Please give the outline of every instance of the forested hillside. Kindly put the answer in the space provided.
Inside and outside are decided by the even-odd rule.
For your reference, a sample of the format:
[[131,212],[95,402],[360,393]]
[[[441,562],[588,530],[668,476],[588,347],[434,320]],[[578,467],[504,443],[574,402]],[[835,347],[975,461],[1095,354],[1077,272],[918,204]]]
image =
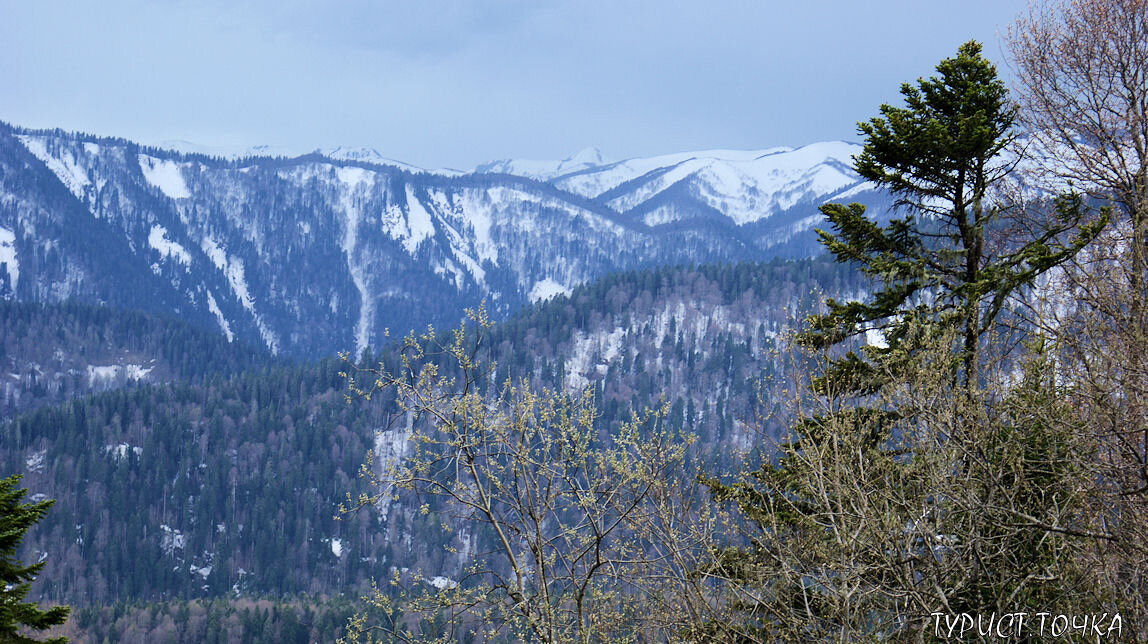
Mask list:
[[230,343],[220,334],[174,319],[77,303],[63,304],[23,303],[0,299],[0,371],[3,375],[0,387],[0,417],[11,417],[18,413],[91,393],[140,384],[179,381],[199,384],[208,376],[228,376],[274,363],[274,358],[264,350],[251,348],[241,343]]
[[[401,504],[335,519],[338,503],[365,490],[355,474],[373,446],[380,455],[404,447],[392,431],[376,437],[376,431],[400,426],[387,399],[345,401],[344,364],[334,358],[306,365],[255,363],[259,354],[218,352],[145,316],[129,316],[107,328],[152,329],[131,346],[143,353],[162,337],[188,338],[188,350],[219,357],[180,372],[180,344],[167,343],[159,354],[172,378],[81,397],[22,415],[4,423],[0,465],[25,474],[24,483],[33,494],[58,499],[51,513],[28,537],[22,557],[48,561],[33,591],[39,599],[83,607],[128,601],[270,595],[364,593],[370,582],[405,567],[456,573],[465,562],[445,549],[453,543],[435,509],[427,516]],[[663,399],[671,405],[671,422],[697,430],[707,456],[750,444],[759,415],[756,379],[778,367],[777,345],[792,317],[821,298],[816,292],[857,293],[861,280],[827,260],[651,270],[615,275],[533,307],[492,330],[484,357],[498,365],[498,377],[529,377],[533,385],[574,392],[588,386],[599,400],[603,432]],[[109,312],[82,308],[54,310],[52,320],[118,319]],[[11,306],[11,317],[33,327],[45,309]],[[67,342],[89,333],[76,321],[62,326]],[[49,355],[57,350],[48,341],[38,349]],[[385,350],[379,359],[393,365],[396,358]]]

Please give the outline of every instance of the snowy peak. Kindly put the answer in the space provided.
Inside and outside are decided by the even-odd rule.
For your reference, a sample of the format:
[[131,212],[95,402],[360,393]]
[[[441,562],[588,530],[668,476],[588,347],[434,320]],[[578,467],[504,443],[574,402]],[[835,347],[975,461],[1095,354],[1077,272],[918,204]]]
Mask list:
[[675,189],[698,208],[720,213],[737,225],[752,223],[790,209],[801,203],[827,200],[851,190],[868,189],[852,168],[852,157],[862,149],[856,144],[837,141],[816,143],[798,148],[778,147],[759,150],[707,150],[607,162],[597,149],[590,148],[561,161],[506,160],[480,166],[476,172],[514,174],[550,183],[558,188],[595,201],[621,214],[630,213],[648,225],[655,226],[676,222],[690,216],[678,203],[665,207],[668,190]]
[[567,173],[580,171],[605,165],[608,161],[597,147],[588,147],[569,157],[561,162],[558,169],[559,173]]
[[509,174],[546,182],[565,175],[597,168],[609,163],[597,147],[588,147],[560,161],[507,159],[481,164],[475,168],[475,174]]
[[369,147],[347,147],[340,146],[332,148],[316,149],[315,153],[336,161],[346,161],[396,167],[408,172],[417,173],[431,172],[438,173],[453,173],[453,171],[430,171],[424,168],[386,157],[377,150]]

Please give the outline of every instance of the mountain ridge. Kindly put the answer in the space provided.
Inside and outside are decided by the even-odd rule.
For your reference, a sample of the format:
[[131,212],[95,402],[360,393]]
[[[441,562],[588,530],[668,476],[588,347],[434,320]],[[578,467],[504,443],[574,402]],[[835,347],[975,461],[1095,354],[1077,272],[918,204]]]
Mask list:
[[[292,355],[315,357],[353,348],[356,354],[382,341],[388,328],[399,332],[426,323],[453,324],[462,309],[485,299],[495,317],[504,317],[532,300],[568,290],[611,272],[665,265],[809,256],[820,251],[809,227],[821,217],[816,207],[836,193],[855,191],[857,199],[883,209],[888,199],[842,169],[841,158],[850,144],[821,144],[768,154],[740,153],[742,161],[702,163],[688,153],[665,160],[626,161],[581,169],[550,181],[502,173],[440,174],[375,163],[372,155],[337,160],[317,152],[297,157],[222,158],[164,150],[119,139],[0,125],[0,242],[5,268],[0,277],[0,298],[53,302],[72,298],[180,316],[232,337]],[[614,190],[609,195],[589,189],[589,178]]]

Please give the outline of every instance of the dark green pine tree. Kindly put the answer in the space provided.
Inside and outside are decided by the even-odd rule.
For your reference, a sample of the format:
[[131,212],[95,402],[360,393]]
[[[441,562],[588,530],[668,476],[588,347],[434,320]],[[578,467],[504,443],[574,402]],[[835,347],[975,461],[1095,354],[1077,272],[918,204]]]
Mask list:
[[[848,638],[847,630],[881,639],[913,626],[898,621],[904,596],[886,567],[889,551],[868,548],[881,540],[843,542],[858,549],[845,558],[837,537],[826,525],[857,527],[855,490],[893,501],[866,516],[866,535],[895,534],[914,522],[923,503],[952,523],[957,516],[926,486],[928,455],[915,452],[936,442],[914,442],[917,429],[962,441],[903,407],[892,388],[936,377],[953,404],[952,427],[981,428],[979,364],[988,334],[1013,295],[1043,272],[1068,259],[1097,234],[1105,219],[1081,225],[1086,211],[1078,197],[1064,197],[1043,217],[1004,207],[995,189],[1014,166],[1002,153],[1013,140],[1013,108],[993,66],[981,54],[981,45],[971,41],[937,66],[937,76],[902,86],[905,107],[881,106],[881,116],[858,125],[867,142],[855,161],[858,174],[893,193],[899,210],[885,227],[868,218],[861,204],[821,206],[835,231],[819,235],[837,261],[853,263],[876,283],[866,301],[828,302],[828,312],[812,317],[797,339],[828,365],[799,396],[822,399],[808,408],[823,410],[794,420],[789,437],[761,468],[733,480],[704,479],[718,502],[735,502],[749,527],[750,543],[719,550],[715,573],[751,590],[733,601],[745,629],[761,640]],[[926,546],[913,541],[903,553],[913,583],[957,584],[968,595],[982,588],[975,583],[955,582],[932,569]],[[860,341],[870,330],[882,334],[884,342],[863,345]],[[850,476],[861,488],[824,486]]]
[[[1098,233],[1104,218],[1080,228],[1075,236],[1065,241],[1066,232],[1077,229],[1086,211],[1077,197],[1061,198],[1051,216],[1039,217],[1000,205],[993,192],[1016,163],[1001,153],[1014,141],[1014,109],[993,65],[981,55],[981,44],[971,40],[936,67],[939,75],[901,86],[905,107],[881,105],[881,115],[858,125],[867,142],[855,161],[857,173],[893,194],[900,215],[883,227],[867,217],[862,204],[824,204],[821,208],[835,232],[818,231],[823,243],[839,262],[853,263],[879,283],[879,289],[866,301],[828,302],[828,313],[811,317],[799,341],[812,348],[825,348],[871,331],[882,333],[885,346],[866,346],[835,361],[818,386],[863,396],[878,390],[889,372],[912,352],[922,332],[956,329],[960,341],[954,352],[953,376],[968,388],[976,387],[981,338],[990,330],[1011,295],[1045,271],[1068,259]],[[1009,233],[1023,228],[1023,235]]]
[[[21,634],[21,629],[43,630],[64,623],[69,613],[69,607],[60,606],[41,611],[36,604],[23,601],[30,588],[30,583],[44,566],[45,562],[24,566],[16,559],[17,551],[27,530],[44,516],[55,501],[49,500],[28,504],[20,503],[27,491],[17,487],[21,475],[0,479],[0,641],[20,643],[37,641]],[[67,638],[56,638],[48,641],[54,643],[66,642]]]

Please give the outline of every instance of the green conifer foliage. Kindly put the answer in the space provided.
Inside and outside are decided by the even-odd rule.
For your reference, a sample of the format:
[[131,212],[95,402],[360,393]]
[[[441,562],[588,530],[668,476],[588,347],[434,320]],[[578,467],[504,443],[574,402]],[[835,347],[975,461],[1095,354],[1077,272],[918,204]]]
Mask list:
[[[1069,445],[1074,428],[1056,392],[1044,391],[1048,379],[1036,376],[1011,387],[986,350],[1010,299],[1042,273],[1069,259],[1100,231],[1106,215],[1082,224],[1089,211],[1078,196],[1066,195],[1044,210],[1029,211],[1004,198],[1003,181],[1015,166],[1015,155],[1004,153],[1012,142],[1014,113],[1005,88],[975,41],[938,65],[936,76],[901,86],[905,107],[880,106],[881,115],[858,125],[867,142],[855,161],[858,174],[893,193],[899,212],[884,226],[868,217],[862,204],[827,204],[821,207],[834,229],[819,236],[838,262],[854,264],[875,283],[864,301],[828,301],[827,312],[810,317],[798,338],[797,363],[806,366],[793,399],[789,434],[762,466],[727,479],[704,479],[717,501],[734,503],[745,521],[744,543],[718,550],[715,565],[704,572],[731,582],[730,621],[712,624],[715,634],[733,633],[750,641],[917,639],[929,611],[1001,611],[1021,600],[1040,607],[1061,598],[1041,580],[1081,579],[1073,563],[1081,543],[1057,540],[1066,535],[1091,535],[1079,518],[1085,480],[1053,447]],[[862,343],[870,332],[879,333],[883,342]],[[1038,578],[1032,570],[1054,571]]]
[[[17,551],[27,530],[44,516],[54,501],[48,500],[26,504],[21,502],[27,491],[17,487],[20,475],[0,479],[0,640],[19,643],[37,641],[21,634],[21,628],[41,630],[64,623],[69,613],[69,607],[58,606],[47,610],[40,610],[36,604],[23,601],[30,588],[30,583],[44,566],[43,561],[27,566],[22,565],[16,558]],[[67,642],[66,638],[58,638],[47,641],[54,643]]]
[[[826,204],[821,207],[835,232],[818,231],[823,243],[840,262],[854,263],[881,286],[867,301],[828,302],[828,312],[811,318],[807,329],[799,338],[805,345],[822,349],[871,330],[881,331],[887,347],[869,346],[840,358],[825,379],[848,384],[852,393],[869,394],[881,386],[885,372],[920,344],[908,330],[931,327],[958,328],[960,345],[953,362],[966,386],[975,385],[980,339],[991,327],[1011,295],[1045,271],[1071,257],[1101,229],[1104,217],[1080,228],[1074,237],[1065,240],[1066,233],[1077,228],[1086,211],[1078,197],[1061,198],[1053,215],[1035,218],[997,199],[998,186],[1016,164],[1011,155],[1001,154],[1013,141],[1014,109],[993,65],[981,55],[981,45],[972,40],[936,67],[939,75],[901,86],[905,107],[881,105],[880,115],[858,125],[867,142],[855,160],[857,173],[894,194],[900,214],[883,227],[867,217],[862,204]],[[1026,218],[1024,235],[1012,234],[1019,218]]]

